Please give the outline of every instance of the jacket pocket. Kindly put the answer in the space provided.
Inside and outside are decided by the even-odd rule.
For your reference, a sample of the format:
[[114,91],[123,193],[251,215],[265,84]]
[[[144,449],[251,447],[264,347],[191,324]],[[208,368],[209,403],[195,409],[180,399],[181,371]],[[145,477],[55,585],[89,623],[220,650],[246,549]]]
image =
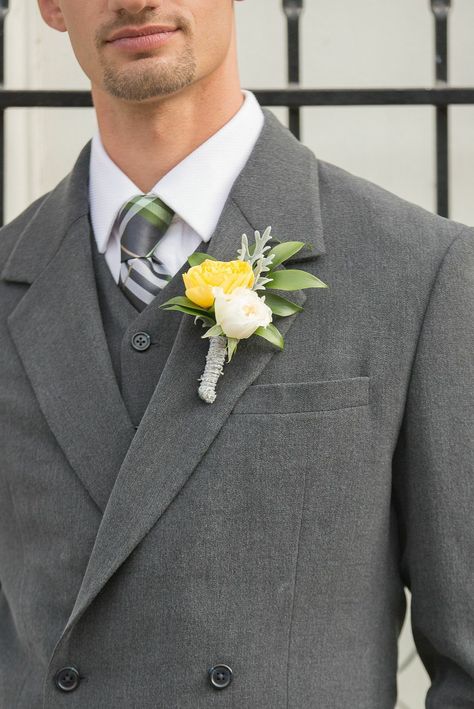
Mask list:
[[370,385],[370,377],[364,376],[345,378],[346,379],[260,384],[250,385],[240,398],[232,411],[232,414],[249,414],[296,413],[339,409],[353,407],[364,406],[369,403]]

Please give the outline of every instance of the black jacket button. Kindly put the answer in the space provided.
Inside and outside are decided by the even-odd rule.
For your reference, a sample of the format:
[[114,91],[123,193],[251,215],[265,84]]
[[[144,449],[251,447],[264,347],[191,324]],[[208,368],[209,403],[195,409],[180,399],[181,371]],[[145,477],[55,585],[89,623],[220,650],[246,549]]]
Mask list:
[[70,692],[75,690],[79,686],[80,680],[80,676],[78,670],[72,666],[68,666],[60,669],[56,674],[54,678],[55,683],[56,687],[62,691],[66,692]]
[[149,348],[151,343],[151,339],[150,335],[146,332],[137,332],[132,336],[131,343],[133,348],[138,351],[143,351]]
[[227,687],[232,680],[233,673],[231,668],[226,665],[221,664],[213,667],[208,670],[210,683],[216,689],[223,689]]

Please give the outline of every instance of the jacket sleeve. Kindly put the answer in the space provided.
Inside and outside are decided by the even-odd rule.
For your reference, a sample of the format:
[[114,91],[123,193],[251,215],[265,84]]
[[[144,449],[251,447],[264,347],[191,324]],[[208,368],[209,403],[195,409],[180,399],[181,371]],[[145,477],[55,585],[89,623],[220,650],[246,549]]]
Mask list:
[[400,570],[403,581],[411,593],[411,621],[414,640],[420,657],[430,677],[431,685],[426,696],[426,709],[472,709],[474,705],[474,229],[465,229],[451,244],[440,265],[432,288],[419,336],[408,388],[406,406],[393,461],[393,492],[400,530]]

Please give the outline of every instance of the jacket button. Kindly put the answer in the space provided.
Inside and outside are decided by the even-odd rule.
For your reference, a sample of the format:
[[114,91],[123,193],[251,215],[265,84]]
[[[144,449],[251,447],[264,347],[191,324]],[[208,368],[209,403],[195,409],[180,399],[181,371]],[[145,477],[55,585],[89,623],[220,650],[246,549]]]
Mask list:
[[62,691],[66,692],[70,692],[75,690],[79,686],[80,680],[80,676],[78,670],[72,666],[61,668],[56,674],[54,678],[55,683],[56,687]]
[[151,343],[151,339],[150,335],[146,332],[138,332],[133,335],[131,342],[133,348],[138,351],[143,351],[149,348]]
[[227,687],[232,680],[233,673],[231,668],[226,665],[221,664],[213,667],[208,670],[209,675],[209,679],[212,686],[217,689],[223,689]]

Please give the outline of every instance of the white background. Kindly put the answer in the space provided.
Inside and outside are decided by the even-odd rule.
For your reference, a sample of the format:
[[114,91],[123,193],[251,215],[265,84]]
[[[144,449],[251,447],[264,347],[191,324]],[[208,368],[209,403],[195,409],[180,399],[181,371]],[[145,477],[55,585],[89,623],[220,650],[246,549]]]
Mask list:
[[[407,87],[431,87],[434,82],[434,25],[428,0],[334,0],[305,0],[302,33],[302,86],[308,88]],[[356,107],[352,108],[307,108],[302,111],[302,139],[319,157],[373,181],[429,210],[435,210],[435,157],[434,110],[430,107]],[[95,125],[93,109],[16,109],[7,111],[7,138],[6,221],[12,219],[35,198],[53,187],[71,168],[81,148],[89,138]],[[39,88],[89,89],[88,81],[75,61],[66,36],[44,27],[33,0],[12,0],[6,27],[6,88]],[[241,78],[242,86],[249,89],[286,87],[286,26],[280,0],[247,0],[236,5]],[[451,217],[474,225],[474,106],[450,108],[451,184]],[[453,86],[474,86],[474,3],[470,0],[453,0],[450,22],[450,81]],[[416,656],[399,675],[399,709],[423,709],[429,678]],[[408,613],[400,641],[400,664],[410,655],[413,648]],[[273,111],[286,125],[287,110],[278,108]]]

